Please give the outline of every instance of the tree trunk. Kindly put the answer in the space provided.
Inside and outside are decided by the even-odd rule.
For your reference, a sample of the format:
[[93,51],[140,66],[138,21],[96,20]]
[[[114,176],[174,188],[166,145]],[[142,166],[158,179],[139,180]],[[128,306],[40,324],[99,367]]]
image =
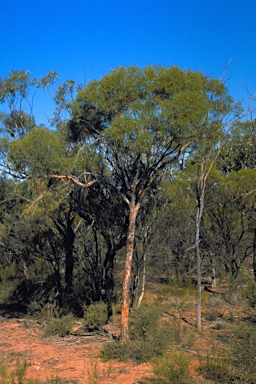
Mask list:
[[256,283],[256,227],[254,230],[253,248],[253,265],[254,279]]
[[212,281],[212,288],[216,288],[216,271],[215,267],[212,267],[212,273],[211,271]]
[[75,235],[74,231],[72,227],[73,219],[69,216],[67,220],[66,235],[64,240],[65,252],[65,290],[68,294],[72,291],[73,285],[73,274],[74,264],[73,251],[74,245]]
[[143,259],[143,264],[142,277],[141,292],[138,298],[137,304],[137,308],[139,308],[141,304],[142,300],[144,296],[145,289],[146,275],[146,255],[144,252]]
[[112,309],[113,295],[114,286],[113,269],[115,253],[116,253],[114,249],[112,247],[107,253],[104,261],[104,265],[103,274],[104,274],[103,279],[103,283],[104,299],[107,305],[107,309],[108,317],[109,319],[111,317],[113,313]]
[[135,204],[135,196],[133,196],[129,207],[130,208],[129,223],[127,238],[126,249],[126,256],[124,276],[122,291],[122,297],[121,320],[121,341],[124,342],[129,340],[129,291],[131,278],[132,266],[133,255],[134,245],[135,231],[136,219],[140,205],[141,204]]
[[109,236],[104,231],[103,236],[107,245],[107,250],[103,266],[103,276],[102,281],[103,299],[107,305],[108,319],[113,315],[112,307],[114,292],[114,279],[113,274],[114,262],[115,256],[117,251],[124,247],[126,240],[125,236],[122,237],[117,244],[113,244]]
[[196,325],[198,330],[201,330],[201,261],[199,244],[200,240],[200,232],[201,212],[201,208],[199,203],[196,219],[196,245],[195,243],[196,250],[197,270],[197,283],[198,287],[197,300],[197,306]]

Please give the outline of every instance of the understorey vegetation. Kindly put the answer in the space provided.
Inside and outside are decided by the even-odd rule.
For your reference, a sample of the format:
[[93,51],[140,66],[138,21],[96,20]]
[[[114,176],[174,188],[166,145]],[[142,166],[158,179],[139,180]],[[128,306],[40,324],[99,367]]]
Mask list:
[[[227,325],[210,301],[205,312],[204,289],[214,293],[220,283],[226,285],[225,293],[221,294],[221,301],[233,306],[239,296],[247,303],[251,318],[255,317],[256,293],[256,180],[255,174],[256,128],[253,106],[254,100],[248,100],[249,108],[244,110],[239,101],[233,99],[222,81],[207,77],[203,73],[184,70],[177,67],[148,66],[142,69],[134,66],[117,68],[100,79],[82,86],[69,79],[60,86],[56,71],[36,80],[26,71],[12,71],[9,77],[0,79],[0,303],[1,310],[13,314],[17,312],[46,319],[55,319],[55,323],[49,324],[45,335],[69,335],[75,318],[82,318],[88,332],[100,331],[119,315],[120,334],[102,350],[102,358],[131,359],[139,362],[163,358],[156,370],[166,364],[166,375],[173,375],[171,379],[159,378],[160,382],[176,382],[174,371],[181,370],[186,383],[187,358],[180,354],[169,364],[170,342],[179,345],[183,341],[189,348],[197,337],[194,333],[184,341],[182,325],[184,311],[190,306],[196,312],[195,327],[202,332],[202,316],[208,316],[208,321],[222,320],[215,325],[221,329]],[[202,364],[202,373],[210,378],[217,369],[227,372],[217,379],[226,381],[252,374],[250,367],[241,366],[241,373],[229,373],[229,367],[234,363],[239,370],[247,353],[253,354],[243,342],[254,335],[254,322],[249,320],[243,332],[235,332],[230,344],[239,358],[233,362],[207,356]],[[39,123],[33,114],[31,98],[37,89],[46,90],[55,90],[55,110],[48,127]],[[152,285],[157,286],[156,299],[151,305],[145,298]],[[231,312],[228,322],[235,321]],[[164,322],[171,316],[173,322]]]

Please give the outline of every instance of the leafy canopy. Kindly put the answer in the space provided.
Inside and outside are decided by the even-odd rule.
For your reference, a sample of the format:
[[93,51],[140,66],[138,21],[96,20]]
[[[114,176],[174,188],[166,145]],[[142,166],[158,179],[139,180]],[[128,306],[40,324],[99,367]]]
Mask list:
[[208,96],[209,92],[215,93],[215,97],[221,98],[226,92],[225,87],[217,81],[210,81],[202,74],[198,72],[184,71],[176,67],[169,68],[153,66],[149,66],[142,70],[137,67],[122,67],[113,71],[102,79],[90,82],[78,95],[77,101],[73,103],[73,120],[70,126],[75,140],[86,134],[96,135],[104,131],[105,138],[109,140],[123,152],[131,151],[135,154],[152,153],[152,144],[154,147],[153,151],[155,155],[167,140],[186,141],[188,136],[197,134],[195,130],[202,126],[202,122],[213,105]]

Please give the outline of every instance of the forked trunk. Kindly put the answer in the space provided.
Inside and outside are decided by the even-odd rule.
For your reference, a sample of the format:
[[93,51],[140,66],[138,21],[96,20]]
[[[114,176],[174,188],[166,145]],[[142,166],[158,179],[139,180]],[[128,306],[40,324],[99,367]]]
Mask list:
[[126,251],[126,256],[124,276],[122,291],[122,297],[121,320],[121,341],[124,342],[129,340],[129,291],[131,279],[132,265],[134,245],[135,231],[136,219],[140,205],[138,204],[135,205],[135,201],[132,201],[130,205],[129,225],[127,238]]

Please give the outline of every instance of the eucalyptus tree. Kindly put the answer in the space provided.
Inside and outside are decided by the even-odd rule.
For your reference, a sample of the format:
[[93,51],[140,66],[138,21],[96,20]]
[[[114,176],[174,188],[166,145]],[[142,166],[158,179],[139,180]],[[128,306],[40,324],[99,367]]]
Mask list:
[[166,272],[178,281],[184,280],[188,277],[191,276],[195,269],[195,262],[194,251],[195,253],[194,240],[195,224],[194,219],[196,212],[194,197],[187,193],[190,184],[189,182],[190,178],[183,169],[182,172],[177,171],[170,179],[164,179],[161,185],[163,203],[158,216],[161,214],[161,219],[158,225],[158,242],[163,248],[162,252],[165,257],[163,264]]
[[246,258],[252,254],[253,246],[253,231],[251,225],[253,211],[247,209],[248,200],[254,196],[251,193],[252,188],[256,190],[254,170],[245,169],[226,175],[219,174],[209,192],[209,197],[208,202],[205,208],[205,218],[203,224],[204,239],[209,243],[219,263],[219,269],[222,265],[229,278],[230,285],[229,294],[229,298],[233,296],[238,275],[242,265]]
[[76,100],[72,106],[72,118],[69,124],[70,140],[85,147],[89,148],[102,156],[102,171],[93,174],[95,180],[109,186],[121,197],[128,207],[129,222],[126,245],[126,258],[122,292],[121,339],[125,342],[129,337],[128,327],[129,311],[129,296],[136,224],[136,219],[142,205],[146,203],[145,197],[150,189],[156,187],[159,180],[164,174],[166,170],[175,168],[186,151],[191,152],[195,148],[195,144],[202,136],[207,137],[208,133],[207,119],[210,113],[213,123],[218,108],[230,102],[226,88],[219,81],[210,79],[198,72],[184,71],[176,67],[169,68],[153,66],[149,66],[143,69],[136,67],[122,67],[113,71],[99,80],[91,82],[79,92]]
[[[96,284],[97,288],[91,290],[95,298],[103,299],[107,302],[109,317],[112,313],[113,289],[114,285],[113,276],[113,263],[116,252],[124,246],[127,221],[124,215],[120,212],[123,208],[117,197],[113,198],[112,193],[107,185],[104,189],[95,184],[95,179],[88,179],[89,175],[85,172],[86,168],[97,170],[101,165],[100,156],[92,151],[90,147],[83,150],[77,146],[67,142],[61,131],[56,132],[40,127],[31,130],[28,134],[21,139],[13,140],[9,147],[8,161],[17,177],[30,180],[31,184],[37,189],[37,198],[31,204],[34,208],[42,203],[47,196],[57,199],[54,212],[45,209],[44,213],[49,215],[63,240],[63,248],[65,255],[64,269],[65,273],[65,295],[72,294],[73,289],[72,279],[74,264],[74,248],[78,218],[85,222],[81,227],[88,236],[87,228],[93,227],[94,233],[101,234],[104,240],[105,255],[103,265],[98,265],[97,273],[100,277],[100,284]],[[85,176],[85,180],[81,181],[81,175]],[[86,189],[90,186],[94,188],[90,191]],[[93,277],[89,281],[94,284]],[[97,292],[105,292],[98,296]],[[90,273],[96,273],[91,268]],[[95,253],[94,261],[98,257]],[[114,219],[111,215],[115,213]],[[91,247],[91,258],[93,252]],[[59,179],[61,184],[57,183]],[[57,209],[59,213],[56,215]]]
[[9,144],[13,139],[22,138],[32,129],[38,125],[35,118],[33,109],[36,93],[38,90],[46,90],[57,81],[58,77],[57,73],[53,71],[38,79],[32,77],[29,71],[23,70],[11,70],[9,77],[0,77],[0,149],[0,165],[2,170],[11,174],[11,170],[7,160],[8,148]]
[[253,262],[254,278],[256,282],[256,215],[255,202],[256,192],[254,182],[255,176],[256,156],[255,158],[256,148],[256,120],[252,118],[252,113],[251,115],[251,119],[246,121],[239,121],[231,127],[229,137],[221,152],[221,154],[218,160],[218,164],[220,171],[226,175],[243,170],[248,170],[247,190],[243,195],[245,207],[245,214],[250,217],[250,227],[253,234]]
[[[126,240],[127,223],[127,215],[124,215],[125,206],[123,201],[119,196],[115,196],[110,188],[106,186],[103,189],[100,184],[96,183],[89,188],[81,188],[77,187],[77,191],[74,197],[75,203],[75,210],[76,214],[83,219],[83,226],[87,226],[86,234],[90,233],[95,240],[95,247],[91,247],[90,256],[93,268],[88,268],[87,260],[84,260],[84,256],[80,257],[81,263],[85,266],[84,270],[85,274],[91,274],[88,278],[94,286],[95,300],[102,300],[106,302],[108,311],[108,316],[112,316],[112,306],[114,298],[114,287],[115,283],[113,274],[114,268],[114,262],[117,252],[123,248]],[[99,276],[96,284],[91,278],[95,273]],[[96,247],[97,243],[102,245]],[[92,270],[97,268],[97,272]],[[101,237],[101,241],[97,240]],[[84,245],[86,243],[84,238]]]

